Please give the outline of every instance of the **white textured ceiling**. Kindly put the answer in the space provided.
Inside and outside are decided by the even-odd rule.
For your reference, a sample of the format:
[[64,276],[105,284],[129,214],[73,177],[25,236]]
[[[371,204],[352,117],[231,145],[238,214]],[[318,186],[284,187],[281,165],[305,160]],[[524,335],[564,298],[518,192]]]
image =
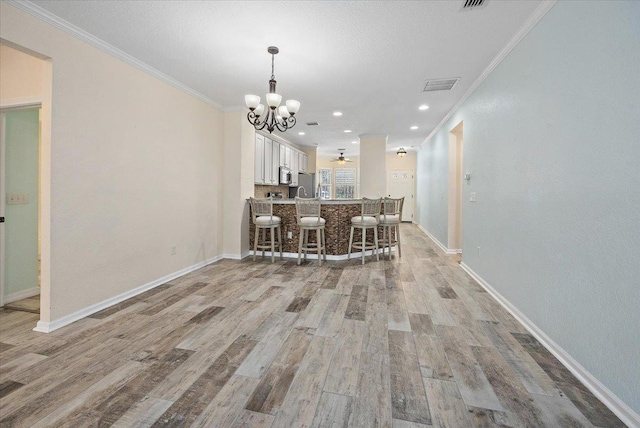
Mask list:
[[[358,147],[350,143],[362,134],[389,135],[389,148],[418,146],[437,125],[523,25],[540,4],[540,0],[510,1],[489,0],[485,6],[472,10],[460,10],[464,0],[438,1],[315,2],[209,1],[38,1],[37,5],[179,81],[225,107],[242,106],[244,94],[253,93],[263,96],[267,92],[271,59],[266,50],[271,44],[281,48],[274,65],[279,94],[302,102],[297,126],[282,136],[301,146],[319,145],[321,153],[337,153],[337,148],[345,147],[347,154],[357,154]],[[422,93],[426,78],[461,77],[460,82],[449,92]],[[321,126],[309,127],[304,123],[317,120]],[[420,104],[429,104],[430,110],[418,111]],[[343,112],[342,118],[331,115],[336,110]],[[420,127],[414,131],[409,129],[413,124]]]

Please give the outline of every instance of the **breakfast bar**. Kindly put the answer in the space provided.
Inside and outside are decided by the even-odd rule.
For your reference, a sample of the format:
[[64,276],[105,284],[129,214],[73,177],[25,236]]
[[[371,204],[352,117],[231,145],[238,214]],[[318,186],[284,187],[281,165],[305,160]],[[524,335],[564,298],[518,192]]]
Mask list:
[[[321,215],[326,221],[325,231],[326,245],[326,253],[329,259],[345,259],[348,252],[351,218],[361,214],[361,199],[339,199],[337,200],[321,200]],[[281,222],[283,238],[283,252],[297,255],[298,247],[299,230],[296,220],[296,207],[294,199],[285,199],[281,200],[273,199],[273,215],[281,218]],[[250,248],[253,250],[255,226],[250,221]],[[354,233],[354,242],[362,239],[361,233],[357,229]],[[372,241],[374,237],[367,235],[367,240]],[[380,239],[382,235],[381,228],[379,234]]]

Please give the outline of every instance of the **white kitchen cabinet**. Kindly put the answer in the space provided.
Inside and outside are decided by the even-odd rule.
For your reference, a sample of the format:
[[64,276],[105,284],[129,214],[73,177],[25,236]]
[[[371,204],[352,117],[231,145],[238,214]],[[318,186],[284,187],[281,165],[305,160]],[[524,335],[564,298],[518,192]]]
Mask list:
[[254,182],[257,184],[264,184],[265,182],[264,154],[265,150],[265,137],[259,134],[256,134],[255,145],[254,172]]
[[294,186],[297,187],[298,185],[298,152],[294,150],[291,150],[291,157],[292,161],[291,164],[292,176],[292,180],[290,186]]
[[271,167],[271,171],[270,184],[275,185],[279,185],[279,177],[280,157],[280,153],[281,147],[280,143],[276,142],[277,141],[272,141],[272,150]]
[[306,154],[302,152],[298,152],[298,168],[299,172],[305,173],[309,172],[307,170],[307,156]]
[[273,145],[273,141],[269,138],[265,137],[264,150],[264,183],[268,185],[272,184],[272,175],[273,165],[272,161],[273,149],[272,151]]
[[285,147],[285,159],[284,166],[288,168],[292,168],[292,154],[293,150],[290,147],[286,146]]
[[310,173],[308,163],[308,156],[307,154],[303,154],[303,161],[305,173]]

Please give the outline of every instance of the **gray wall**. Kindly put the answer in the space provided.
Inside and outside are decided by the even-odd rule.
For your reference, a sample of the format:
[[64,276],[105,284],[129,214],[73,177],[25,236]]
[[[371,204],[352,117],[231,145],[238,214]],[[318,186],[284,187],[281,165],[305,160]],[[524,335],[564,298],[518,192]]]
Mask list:
[[[448,132],[463,119],[464,123],[464,170],[472,174],[471,182],[463,185],[463,260],[476,272],[629,406],[640,413],[640,175],[640,2],[559,2],[504,60],[433,138],[425,142],[418,156],[418,221],[443,243],[447,243]],[[469,192],[477,192],[477,202],[469,203]]]

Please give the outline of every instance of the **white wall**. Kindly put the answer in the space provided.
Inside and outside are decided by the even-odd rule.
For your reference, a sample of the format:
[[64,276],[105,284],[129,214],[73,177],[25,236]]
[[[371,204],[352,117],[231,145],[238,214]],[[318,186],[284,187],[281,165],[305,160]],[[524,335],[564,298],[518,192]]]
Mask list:
[[222,233],[224,237],[224,257],[238,259],[249,250],[249,212],[247,198],[254,196],[254,183],[255,129],[246,118],[246,111],[224,112],[224,184],[222,191],[224,195],[223,208],[223,221],[219,225],[224,225]]
[[[447,204],[448,132],[464,119],[464,169],[472,174],[471,182],[463,186],[463,261],[631,408],[640,413],[640,292],[638,267],[640,263],[640,181],[637,177],[640,127],[640,2],[559,2],[504,60],[432,139],[426,142],[418,156],[418,199],[420,223],[443,243],[447,242]],[[467,201],[470,191],[477,192],[477,203]]]
[[[0,6],[0,37],[51,58],[53,66],[50,175],[51,191],[50,227],[51,231],[50,300],[42,315],[44,321],[52,321],[222,253],[222,242],[219,223],[222,211],[221,185],[223,156],[223,116],[222,112],[3,2]],[[178,253],[172,256],[169,249],[175,244]]]
[[416,162],[417,156],[415,152],[408,152],[405,156],[401,158],[395,153],[386,153],[386,167],[387,171],[392,170],[416,170]]
[[386,173],[386,154],[387,136],[359,136],[360,146],[360,176],[361,180],[360,189],[360,196],[370,198],[376,198],[383,197],[386,193],[387,182]]

